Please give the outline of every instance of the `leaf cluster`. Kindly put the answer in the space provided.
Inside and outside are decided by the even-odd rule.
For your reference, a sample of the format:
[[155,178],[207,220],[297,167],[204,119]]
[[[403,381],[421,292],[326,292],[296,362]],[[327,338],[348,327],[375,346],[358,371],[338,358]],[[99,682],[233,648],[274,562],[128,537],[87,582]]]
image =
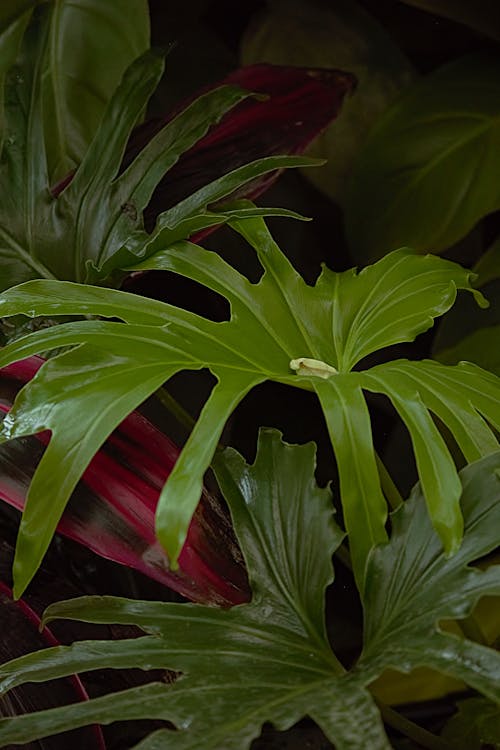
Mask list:
[[41,713],[0,720],[0,741],[23,742],[94,722],[106,724],[121,719],[157,718],[173,722],[179,731],[159,729],[137,745],[141,750],[167,748],[246,749],[267,720],[282,730],[309,714],[338,749],[390,748],[376,704],[365,687],[389,665],[405,671],[426,663],[465,680],[494,701],[500,697],[499,658],[493,650],[439,630],[440,619],[466,616],[480,596],[500,591],[498,567],[483,571],[468,564],[495,548],[500,509],[499,452],[470,466],[462,473],[465,534],[461,550],[452,558],[445,558],[440,541],[432,528],[420,487],[392,517],[392,539],[369,553],[363,606],[365,610],[365,646],[357,665],[347,673],[328,645],[324,622],[324,592],[332,579],[331,556],[344,536],[333,519],[330,491],[318,488],[314,480],[314,445],[290,446],[282,443],[278,432],[262,430],[256,461],[251,467],[233,449],[227,449],[215,462],[216,475],[230,506],[235,527],[247,564],[253,591],[253,602],[224,611],[198,605],[170,604],[104,597],[76,599],[50,606],[44,622],[57,618],[78,618],[88,622],[136,624],[147,632],[142,638],[111,642],[86,641],[22,657],[0,668],[0,688],[4,691],[27,681],[40,682],[76,672],[105,667],[169,668],[183,674],[172,684],[156,683]]

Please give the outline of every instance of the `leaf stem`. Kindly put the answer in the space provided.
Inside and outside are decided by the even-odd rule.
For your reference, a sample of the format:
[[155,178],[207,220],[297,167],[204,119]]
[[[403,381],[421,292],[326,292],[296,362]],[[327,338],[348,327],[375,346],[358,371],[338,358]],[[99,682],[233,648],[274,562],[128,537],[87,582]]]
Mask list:
[[382,717],[387,724],[415,742],[419,746],[428,750],[452,750],[451,746],[444,740],[406,718],[401,714],[390,707],[377,701]]
[[165,387],[160,387],[154,394],[160,402],[189,433],[193,430],[196,422],[193,418],[167,390]]
[[387,500],[391,509],[394,510],[404,501],[397,487],[384,464],[377,452],[375,452],[376,462],[380,478],[383,493]]

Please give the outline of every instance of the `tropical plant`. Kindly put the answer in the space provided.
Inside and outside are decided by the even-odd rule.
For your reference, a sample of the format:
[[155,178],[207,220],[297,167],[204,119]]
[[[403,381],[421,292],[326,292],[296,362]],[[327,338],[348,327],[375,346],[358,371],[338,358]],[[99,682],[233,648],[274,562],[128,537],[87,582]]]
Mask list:
[[[436,0],[388,2],[420,29],[436,23],[453,32],[453,18],[471,25],[464,58],[444,52],[428,63],[375,4],[294,0],[285,22],[282,0],[270,0],[242,36],[243,60],[252,66],[206,79],[190,59],[190,74],[204,89],[186,86],[164,114],[154,87],[164,96],[163,55],[148,49],[147,6],[130,0],[130,16],[113,23],[117,64],[83,121],[75,94],[97,81],[105,56],[100,25],[98,65],[86,66],[70,27],[81,12],[83,41],[95,26],[94,5],[62,2],[27,2],[0,12],[0,70],[5,80],[0,220],[1,319],[5,345],[0,350],[0,495],[22,512],[13,567],[14,595],[29,598],[35,576],[56,531],[172,586],[197,604],[152,601],[133,572],[125,596],[91,596],[50,604],[43,621],[63,630],[71,621],[139,627],[123,640],[89,640],[27,653],[0,666],[0,704],[25,686],[102,668],[158,670],[150,682],[69,705],[0,720],[0,743],[22,743],[98,723],[107,744],[115,720],[146,720],[144,736],[128,740],[127,748],[267,748],[268,723],[289,734],[293,749],[318,740],[318,747],[456,750],[500,745],[496,709],[500,696],[498,597],[500,582],[497,554],[500,503],[500,372],[497,353],[499,260],[498,187],[498,49],[491,40],[485,54],[478,31],[496,39],[495,15]],[[294,209],[259,208],[253,201],[285,168],[319,163],[298,153],[336,116],[358,77],[358,89],[313,152],[331,161],[312,181],[329,199],[307,187],[300,169],[285,174],[271,200]],[[157,411],[159,401],[174,409],[188,437],[180,450],[137,410]],[[165,6],[151,13],[180,27],[190,8],[206,32],[217,16],[212,0],[200,0],[177,14]],[[182,44],[167,59],[178,84]],[[189,388],[183,411],[170,396]],[[192,58],[205,60],[208,36]],[[215,483],[227,502],[237,542]],[[65,59],[74,55],[76,63],[61,75]],[[110,18],[115,18],[119,3],[109,0]],[[89,583],[84,591],[114,592]],[[268,427],[278,422],[287,439]],[[305,68],[275,67],[300,62]]]

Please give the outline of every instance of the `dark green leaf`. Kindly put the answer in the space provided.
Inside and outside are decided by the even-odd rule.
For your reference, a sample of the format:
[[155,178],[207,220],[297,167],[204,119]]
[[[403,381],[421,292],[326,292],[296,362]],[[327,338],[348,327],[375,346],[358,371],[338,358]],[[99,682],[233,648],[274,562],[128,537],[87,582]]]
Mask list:
[[480,329],[466,337],[454,346],[442,351],[437,352],[436,356],[442,362],[446,364],[454,364],[464,360],[469,360],[494,373],[500,377],[500,325],[496,325]]
[[[167,304],[145,302],[143,315],[138,298],[118,291],[107,301],[104,293],[65,283],[34,282],[5,293],[0,301],[0,315],[30,314],[35,316],[60,314],[111,315],[128,323],[82,321],[39,332],[15,341],[1,353],[0,365],[41,351],[74,344],[84,344],[42,368],[32,383],[25,388],[4,425],[4,439],[33,433],[49,426],[60,445],[81,443],[86,461],[90,460],[94,436],[89,426],[95,419],[101,442],[124,416],[163,381],[180,370],[208,367],[218,380],[162,493],[157,512],[157,533],[174,563],[183,545],[190,518],[200,497],[202,479],[228,416],[249,390],[267,379],[318,392],[338,461],[345,520],[350,539],[357,580],[362,588],[366,554],[373,545],[385,540],[386,506],[376,469],[369,417],[361,389],[388,394],[410,431],[430,512],[448,553],[460,544],[462,523],[458,505],[459,485],[455,466],[429,415],[434,411],[450,429],[469,461],[496,450],[498,440],[482,416],[498,427],[500,382],[477,368],[449,368],[433,363],[394,363],[363,372],[351,371],[355,364],[376,349],[414,338],[454,303],[457,287],[470,290],[469,273],[455,264],[432,256],[422,257],[401,249],[359,273],[336,274],[325,268],[314,287],[307,285],[274,243],[261,218],[243,218],[231,222],[255,248],[265,272],[258,284],[252,284],[214,253],[183,241],[141,263],[141,268],[162,268],[188,277],[224,296],[231,304],[231,320],[218,324]],[[48,450],[34,477],[25,514],[41,513],[49,498],[44,488],[50,476],[60,513],[83,466]],[[34,571],[34,549],[23,543],[24,525],[19,540],[25,575],[17,580],[19,592]],[[112,415],[103,418],[103,403],[113,404]],[[55,526],[47,531],[37,553],[41,553]],[[302,367],[312,360],[317,369]],[[74,415],[84,412],[89,422]],[[464,407],[460,389],[467,395]],[[92,357],[97,362],[90,375]]]
[[475,266],[474,271],[479,275],[475,286],[483,286],[488,283],[499,278],[500,278],[500,235],[493,244],[488,249]]
[[346,219],[348,236],[354,250],[359,258],[369,259],[378,258],[388,250],[407,244],[421,251],[441,252],[465,236],[481,218],[500,207],[500,188],[498,178],[500,167],[500,68],[498,57],[477,55],[459,59],[439,69],[414,86],[386,113],[373,130],[360,157],[352,182]]
[[217,459],[216,471],[229,503],[254,590],[253,602],[227,611],[198,606],[135,601],[102,597],[79,599],[51,606],[45,619],[81,617],[88,621],[134,623],[151,633],[143,638],[111,642],[79,642],[68,648],[54,648],[14,661],[0,668],[0,690],[5,690],[24,681],[44,681],[68,673],[106,667],[172,668],[184,674],[173,685],[151,685],[93,700],[86,711],[76,705],[12,720],[0,720],[0,742],[20,742],[96,721],[108,724],[122,717],[171,719],[180,729],[174,733],[164,730],[149,737],[137,746],[144,749],[158,747],[245,750],[267,720],[284,730],[309,713],[339,750],[390,749],[375,704],[358,681],[345,674],[329,647],[324,628],[324,590],[332,579],[331,555],[344,537],[333,521],[330,492],[317,486],[314,480],[314,446],[283,446],[276,431],[262,431],[255,465],[249,466],[231,449]]
[[81,0],[77,3],[64,0],[51,4],[47,45],[41,65],[44,128],[50,185],[67,176],[82,160],[98,128],[106,106],[125,71],[131,63],[149,47],[149,8],[146,0],[110,0],[96,5],[95,0]]
[[464,681],[493,700],[500,699],[500,655],[491,649],[439,629],[440,620],[466,618],[481,596],[500,593],[500,566],[493,566],[485,570],[471,567],[471,563],[497,547],[500,521],[500,454],[496,453],[469,466],[461,472],[463,488],[461,503],[465,525],[464,542],[454,556],[447,558],[443,553],[439,539],[433,530],[423,502],[422,491],[418,485],[408,500],[391,517],[392,533],[390,543],[372,550],[368,558],[364,593],[365,633],[363,654],[356,669],[372,671],[374,677],[384,668],[392,667],[407,672],[418,666],[427,666]]
[[446,725],[442,733],[442,737],[453,746],[454,750],[482,750],[485,743],[491,750],[500,748],[500,714],[498,705],[482,698],[471,698],[458,703],[458,711]]
[[373,124],[395,98],[400,90],[409,85],[415,76],[413,67],[380,23],[359,4],[353,0],[337,0],[328,3],[315,0],[272,0],[249,28],[242,40],[242,59],[245,64],[266,62],[283,65],[301,65],[314,68],[346,70],[355,75],[358,82],[356,92],[343,103],[342,115],[316,138],[309,154],[328,159],[324,169],[305,172],[306,178],[336,201],[345,202],[345,188],[357,156]]

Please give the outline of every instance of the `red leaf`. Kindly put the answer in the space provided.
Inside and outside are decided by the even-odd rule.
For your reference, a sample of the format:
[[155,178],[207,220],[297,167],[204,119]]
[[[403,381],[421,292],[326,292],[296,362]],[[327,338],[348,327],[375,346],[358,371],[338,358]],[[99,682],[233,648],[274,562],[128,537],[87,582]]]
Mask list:
[[[154,528],[154,516],[160,492],[175,463],[180,451],[172,441],[138,412],[134,412],[121,423],[90,463],[74,493],[58,526],[58,531],[106,558],[136,569],[195,601],[226,606],[247,602],[250,595],[245,569],[226,514],[219,501],[205,490],[190,527],[187,539],[179,559],[179,571],[169,571],[168,558],[156,539]],[[0,498],[21,511],[24,507],[26,494],[35,468],[51,435],[47,431],[32,438],[23,438],[0,445]],[[0,370],[0,410],[7,414],[18,389],[34,375],[43,363],[40,357],[32,357]]]

